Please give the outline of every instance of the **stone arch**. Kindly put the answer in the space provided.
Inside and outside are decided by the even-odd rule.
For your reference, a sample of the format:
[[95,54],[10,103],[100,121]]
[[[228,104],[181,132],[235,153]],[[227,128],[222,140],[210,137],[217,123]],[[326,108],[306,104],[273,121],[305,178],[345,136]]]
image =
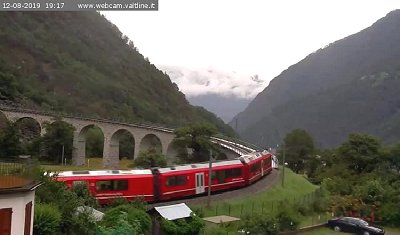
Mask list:
[[120,158],[120,137],[127,133],[132,137],[133,141],[133,147],[135,144],[135,140],[134,136],[131,132],[126,129],[119,129],[112,133],[111,135],[108,148],[108,153],[105,154],[104,159],[104,166],[108,167],[109,166],[118,166],[118,165]]
[[179,148],[178,144],[176,140],[173,140],[168,146],[166,154],[167,159],[168,163],[168,164],[175,163],[176,163],[178,159],[177,160],[177,155],[178,155],[180,151],[184,151],[187,155],[187,150],[186,148],[184,149]]
[[18,129],[21,134],[21,141],[24,142],[29,142],[36,138],[40,137],[42,133],[43,129],[42,130],[42,125],[39,121],[34,118],[30,117],[22,117],[17,119],[16,119],[15,123]]
[[[49,144],[51,145],[46,145],[40,152],[40,157],[50,162],[51,161],[57,164],[62,164],[71,162],[73,146],[73,135],[67,137],[65,134],[61,139],[57,137],[57,133],[56,136],[49,137],[56,140]],[[61,119],[55,119],[47,123],[49,128],[67,128],[67,127],[71,128],[71,135],[76,128],[68,122]],[[48,130],[41,132],[45,137]],[[44,126],[47,127],[47,125]]]
[[6,115],[1,111],[0,112],[0,130],[6,127],[7,125],[8,119]]
[[[77,140],[76,142],[74,139],[74,147],[77,152],[78,152],[78,156],[74,156],[80,160],[73,159],[74,164],[81,165],[85,165],[86,163],[85,158],[86,160],[86,152],[87,146],[86,144],[87,140],[86,136],[89,130],[93,128],[97,128],[101,131],[103,138],[103,143],[105,142],[105,135],[103,129],[99,126],[95,124],[88,124],[80,129],[78,133]],[[102,148],[103,153],[100,155],[103,156],[104,154],[104,146],[103,144]]]
[[162,153],[162,144],[161,140],[157,135],[153,134],[147,134],[141,139],[139,147],[139,152],[141,151],[145,151],[151,148],[153,148],[157,151],[161,153]]

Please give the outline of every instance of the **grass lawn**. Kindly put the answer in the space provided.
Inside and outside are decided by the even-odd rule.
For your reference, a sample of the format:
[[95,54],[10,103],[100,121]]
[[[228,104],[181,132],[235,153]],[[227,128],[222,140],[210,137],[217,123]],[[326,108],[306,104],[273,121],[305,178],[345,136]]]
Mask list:
[[245,214],[254,213],[264,213],[268,212],[273,213],[277,211],[277,209],[281,203],[293,203],[291,202],[307,203],[311,201],[311,193],[315,191],[318,187],[310,183],[303,177],[294,173],[290,170],[286,168],[285,175],[285,187],[282,186],[280,181],[270,189],[260,193],[252,195],[247,195],[242,197],[224,201],[225,202],[212,203],[209,208],[199,207],[197,209],[201,210],[205,217],[209,216],[222,215],[222,214],[240,217]]
[[[96,170],[105,169],[103,166],[103,159],[101,158],[87,158],[86,161],[86,165],[82,166],[66,165],[67,166],[59,165],[41,165],[45,170],[52,171],[60,171],[89,170]],[[121,160],[120,160],[119,166],[118,169],[128,169],[132,168],[132,166],[133,160],[125,159]]]
[[397,233],[395,234],[400,234],[400,228],[396,228],[384,227],[384,229],[386,232]]

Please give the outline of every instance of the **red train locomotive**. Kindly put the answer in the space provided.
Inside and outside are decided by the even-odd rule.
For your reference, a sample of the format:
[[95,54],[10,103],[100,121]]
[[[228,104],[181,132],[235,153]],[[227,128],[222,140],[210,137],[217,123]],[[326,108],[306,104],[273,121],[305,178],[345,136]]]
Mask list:
[[[199,163],[165,168],[157,168],[150,170],[110,170],[88,171],[70,171],[60,172],[56,180],[65,182],[68,188],[72,188],[75,184],[86,183],[90,191],[100,204],[104,204],[109,203],[114,197],[123,197],[129,200],[132,200],[137,197],[142,197],[147,201],[159,201],[180,198],[204,193],[208,191],[209,163]],[[266,151],[260,153],[256,152],[244,155],[235,160],[229,160],[216,162],[212,164],[211,189],[213,191],[227,190],[246,186],[253,183],[265,175],[271,172],[272,168],[272,154]]]

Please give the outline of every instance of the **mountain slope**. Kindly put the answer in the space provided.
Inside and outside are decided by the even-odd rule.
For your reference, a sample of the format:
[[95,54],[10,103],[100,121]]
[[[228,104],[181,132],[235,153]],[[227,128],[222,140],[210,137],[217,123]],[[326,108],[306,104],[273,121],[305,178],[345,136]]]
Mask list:
[[[325,48],[311,54],[298,63],[290,67],[272,80],[268,87],[257,96],[244,111],[237,116],[239,134],[249,140],[262,145],[272,146],[278,144],[286,133],[296,128],[303,128],[310,132],[320,147],[329,147],[337,145],[347,137],[348,133],[355,132],[365,132],[377,135],[387,142],[398,141],[400,132],[398,125],[400,121],[400,96],[396,95],[400,88],[400,21],[400,9],[390,13],[367,29],[331,44]],[[230,125],[235,126],[232,121]]]
[[180,125],[196,121],[205,121],[212,122],[227,133],[232,133],[232,129],[224,125],[222,121],[206,111],[189,105],[185,97],[171,81],[168,76],[159,70],[139,53],[132,42],[113,25],[98,13],[91,12],[0,12],[0,80],[1,84],[0,93],[1,103],[39,109],[75,113],[104,118],[116,118],[136,122],[146,122],[159,123],[167,125]]
[[215,114],[227,123],[232,120],[232,118],[246,107],[250,103],[250,99],[233,96],[225,96],[217,94],[206,94],[202,95],[195,96],[187,97],[188,100],[192,105],[205,107],[206,109]]

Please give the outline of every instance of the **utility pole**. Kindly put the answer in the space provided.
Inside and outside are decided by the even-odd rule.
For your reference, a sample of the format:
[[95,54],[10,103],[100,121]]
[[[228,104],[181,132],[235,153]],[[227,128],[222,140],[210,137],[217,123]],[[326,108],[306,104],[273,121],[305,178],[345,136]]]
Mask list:
[[235,121],[235,130],[238,131],[238,119],[236,116]]
[[283,154],[283,160],[282,167],[283,165],[282,178],[282,187],[284,187],[285,175],[285,144],[284,142],[282,146],[283,150],[282,148]]
[[210,150],[209,159],[209,163],[208,180],[208,190],[207,207],[211,206],[210,205],[211,199],[211,180],[212,176],[211,178],[212,172],[212,149]]
[[66,162],[64,158],[64,143],[62,146],[62,165],[66,165]]

